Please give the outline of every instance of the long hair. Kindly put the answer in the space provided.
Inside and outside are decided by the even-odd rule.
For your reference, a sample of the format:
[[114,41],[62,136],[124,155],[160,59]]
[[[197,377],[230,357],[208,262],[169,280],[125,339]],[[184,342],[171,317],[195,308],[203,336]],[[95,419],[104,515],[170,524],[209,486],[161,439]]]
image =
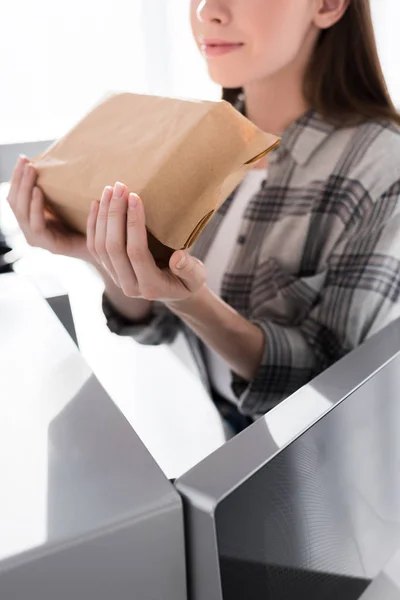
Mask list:
[[[388,120],[400,125],[400,116],[394,106],[389,94],[378,55],[369,0],[350,0],[346,12],[334,26],[321,32],[304,77],[303,92],[307,103],[327,120],[343,125],[359,123],[370,119],[379,120]],[[242,89],[223,89],[223,99],[235,104]]]

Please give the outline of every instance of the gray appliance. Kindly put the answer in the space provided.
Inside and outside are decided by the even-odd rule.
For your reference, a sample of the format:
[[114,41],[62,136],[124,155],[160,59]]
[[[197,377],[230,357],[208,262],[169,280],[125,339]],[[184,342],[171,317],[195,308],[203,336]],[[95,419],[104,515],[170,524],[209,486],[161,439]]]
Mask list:
[[[0,281],[0,600],[109,600],[294,600],[299,598],[333,600],[398,600],[400,543],[400,321],[385,329],[206,459],[172,485],[92,373],[74,343],[43,299],[22,277],[4,274]],[[186,588],[185,560],[188,572],[189,592]]]
[[400,320],[384,330],[324,373],[180,478],[175,485],[184,499],[188,552],[190,599],[195,600],[293,600],[299,598],[333,600],[354,600],[360,598],[400,547]]
[[0,507],[0,600],[186,600],[186,588],[184,538],[181,499],[124,417],[108,396],[80,355],[75,344],[38,292],[22,278],[15,275],[2,275],[0,282],[0,468],[1,482]]
[[400,600],[400,550],[387,564],[382,571],[372,583],[368,587],[367,591],[362,595],[361,600]]

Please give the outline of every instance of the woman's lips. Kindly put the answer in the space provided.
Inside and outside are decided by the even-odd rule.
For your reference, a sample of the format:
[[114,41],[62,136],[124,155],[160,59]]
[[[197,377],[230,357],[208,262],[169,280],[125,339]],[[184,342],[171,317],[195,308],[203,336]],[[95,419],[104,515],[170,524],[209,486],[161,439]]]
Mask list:
[[239,49],[244,45],[241,43],[217,43],[203,42],[201,45],[201,50],[204,56],[209,57],[214,57],[224,55]]

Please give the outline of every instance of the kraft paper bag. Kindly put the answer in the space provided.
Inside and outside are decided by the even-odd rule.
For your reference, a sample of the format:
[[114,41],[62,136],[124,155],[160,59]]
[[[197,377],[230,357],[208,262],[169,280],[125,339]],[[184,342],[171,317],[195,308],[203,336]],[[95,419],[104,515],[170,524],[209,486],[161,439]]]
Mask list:
[[142,198],[145,210],[149,247],[159,266],[167,266],[169,258],[175,250],[189,248],[216,211],[238,185],[248,170],[260,159],[279,144],[279,138],[261,131],[227,102],[194,101],[124,93],[119,93],[110,96],[99,104],[68,133],[32,161],[38,173],[38,183],[50,208],[73,229],[84,233],[92,200],[100,200],[104,187],[120,181]]

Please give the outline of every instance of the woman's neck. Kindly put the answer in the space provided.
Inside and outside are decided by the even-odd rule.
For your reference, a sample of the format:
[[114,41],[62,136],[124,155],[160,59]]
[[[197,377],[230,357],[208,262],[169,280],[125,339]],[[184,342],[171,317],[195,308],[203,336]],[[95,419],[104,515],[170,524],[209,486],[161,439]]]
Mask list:
[[[279,82],[265,81],[256,82],[249,85],[244,88],[244,94],[246,110],[246,116],[263,131],[280,136],[287,127],[307,110],[307,106],[302,93],[301,84],[296,86],[292,80]],[[268,155],[256,164],[254,168],[259,169],[266,169],[268,165]]]
[[304,78],[317,38],[316,30],[311,30],[303,46],[302,51],[293,62],[283,69],[267,78],[254,81],[244,86],[244,93],[247,117],[262,130],[268,133],[279,135],[294,121],[300,117],[309,108],[303,94]]
[[263,131],[277,135],[281,135],[284,130],[304,113],[308,107],[303,95],[301,84],[289,78],[277,82],[277,78],[271,78],[267,81],[256,81],[244,87],[244,94],[246,110],[246,116]]

